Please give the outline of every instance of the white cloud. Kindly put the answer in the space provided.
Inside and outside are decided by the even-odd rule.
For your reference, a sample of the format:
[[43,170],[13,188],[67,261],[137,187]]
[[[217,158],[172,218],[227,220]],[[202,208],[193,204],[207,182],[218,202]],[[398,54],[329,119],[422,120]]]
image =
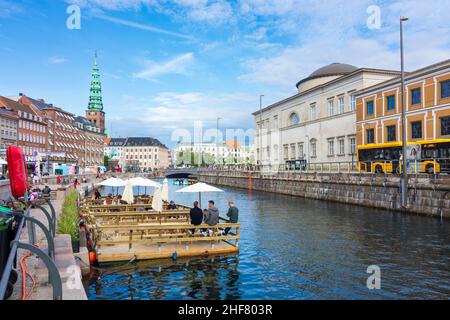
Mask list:
[[169,31],[164,29],[158,28],[148,25],[142,24],[127,20],[117,18],[109,16],[102,14],[95,14],[94,16],[97,18],[117,24],[122,25],[136,29],[163,34],[185,39],[192,40],[195,38],[191,36]]
[[184,75],[188,73],[188,68],[194,61],[194,53],[186,53],[164,62],[146,61],[143,63],[147,66],[142,70],[133,74],[134,78],[149,80],[155,80],[157,77],[168,74],[180,74]]
[[48,58],[48,63],[51,64],[63,64],[67,62],[68,60],[65,58],[61,56],[53,56]]
[[0,0],[0,17],[4,17],[2,18],[8,17],[14,14],[17,14],[23,12],[23,7],[18,4],[12,1],[6,0]]
[[242,63],[244,70],[239,79],[246,82],[275,86],[295,90],[295,83],[308,75],[317,68],[335,62],[349,63],[359,67],[369,67],[399,70],[399,16],[406,15],[411,19],[405,25],[405,57],[407,70],[413,70],[441,60],[450,58],[450,24],[450,10],[444,10],[448,5],[448,1],[425,2],[420,0],[412,0],[380,3],[381,10],[382,28],[378,30],[369,30],[366,25],[368,15],[366,10],[371,1],[331,1],[326,4],[318,1],[302,0],[289,0],[277,6],[278,1],[266,0],[241,0],[241,12],[266,17],[277,17],[273,20],[269,20],[268,24],[280,34],[287,33],[294,34],[298,39],[276,53],[262,54],[257,57],[244,59]]

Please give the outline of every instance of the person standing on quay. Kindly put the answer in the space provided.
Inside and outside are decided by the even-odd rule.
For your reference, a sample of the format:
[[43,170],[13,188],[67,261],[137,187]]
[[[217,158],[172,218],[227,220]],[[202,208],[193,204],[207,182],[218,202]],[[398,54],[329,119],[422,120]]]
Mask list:
[[74,189],[77,189],[77,187],[79,184],[78,180],[79,179],[75,178],[73,183]]

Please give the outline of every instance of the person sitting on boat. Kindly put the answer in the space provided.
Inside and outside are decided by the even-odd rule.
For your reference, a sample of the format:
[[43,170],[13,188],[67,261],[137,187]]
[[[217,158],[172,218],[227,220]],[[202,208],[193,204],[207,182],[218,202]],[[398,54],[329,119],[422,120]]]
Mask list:
[[113,199],[112,194],[107,194],[109,195],[105,198],[104,205],[112,205]]
[[124,205],[128,204],[127,203],[126,201],[122,200],[122,195],[118,195],[118,200],[119,204]]
[[42,191],[43,196],[46,197],[50,197],[52,189],[51,191],[51,189],[47,184]]
[[113,197],[112,201],[112,205],[118,205],[120,204],[118,195],[117,195]]
[[172,201],[174,200],[170,201],[169,206],[168,204],[167,210],[177,210],[177,207],[174,201]]
[[101,194],[99,190],[98,189],[97,187],[95,190],[94,197],[95,195],[95,200],[97,200],[101,199]]
[[[215,204],[213,200],[209,200],[211,201],[208,201],[208,209],[205,217],[204,220],[205,223],[210,226],[216,226],[219,222],[219,211],[217,207],[215,207]],[[208,232],[210,236],[212,235],[212,231],[210,228]],[[205,233],[204,231],[204,235],[207,235],[206,231]]]
[[[199,203],[200,202],[196,201],[194,203],[194,208],[193,208],[190,210],[190,214],[191,224],[195,226],[198,226],[202,224],[203,220],[203,213],[201,209],[200,207],[199,209]],[[189,230],[191,234],[194,234],[196,229]]]
[[[135,204],[140,205],[144,205],[144,203],[142,199],[138,198],[136,198],[136,200]],[[144,207],[138,207],[137,206],[136,211],[141,212],[145,211]]]
[[[229,209],[227,213],[227,215],[229,218],[228,224],[229,223],[238,223],[239,211],[239,209],[235,206],[233,201],[229,201],[228,203]],[[228,234],[231,229],[230,227],[224,229],[223,235],[228,235]]]

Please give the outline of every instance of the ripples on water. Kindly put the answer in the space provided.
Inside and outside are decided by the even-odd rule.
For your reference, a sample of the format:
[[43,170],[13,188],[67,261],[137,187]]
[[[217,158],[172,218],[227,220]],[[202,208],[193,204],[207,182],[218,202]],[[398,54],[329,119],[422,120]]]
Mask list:
[[[240,210],[240,254],[181,260],[174,262],[165,260],[140,262],[125,266],[121,264],[108,266],[105,271],[98,272],[84,281],[90,299],[383,299],[390,298],[399,299],[450,298],[450,269],[449,265],[450,233],[449,222],[430,218],[273,194],[252,192],[225,188],[226,193],[204,196],[216,200],[223,217],[228,199],[233,199]],[[367,290],[367,266],[376,264],[381,268],[381,290]],[[195,200],[195,195],[173,193],[180,187],[170,185],[171,195],[178,203],[189,204]]]

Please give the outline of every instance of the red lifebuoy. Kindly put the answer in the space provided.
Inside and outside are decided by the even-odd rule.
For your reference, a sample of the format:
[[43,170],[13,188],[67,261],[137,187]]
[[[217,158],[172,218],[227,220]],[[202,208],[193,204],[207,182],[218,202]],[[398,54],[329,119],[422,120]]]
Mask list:
[[25,157],[23,152],[20,147],[15,146],[11,146],[7,148],[7,157],[8,167],[10,182],[11,191],[14,198],[20,198],[24,196],[27,190],[28,186],[28,178],[26,162]]

